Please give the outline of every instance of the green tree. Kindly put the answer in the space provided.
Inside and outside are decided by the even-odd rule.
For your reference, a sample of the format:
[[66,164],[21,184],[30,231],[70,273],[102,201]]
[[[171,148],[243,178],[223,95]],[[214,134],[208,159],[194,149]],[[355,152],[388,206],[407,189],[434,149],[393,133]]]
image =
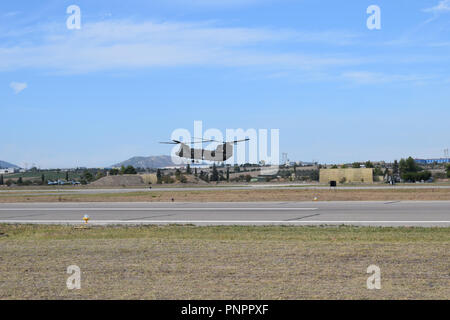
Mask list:
[[191,169],[190,164],[187,164],[186,171],[187,174],[191,174],[192,173]]
[[420,171],[421,169],[412,157],[408,157],[405,161],[405,159],[401,159],[399,163],[399,172],[401,176],[407,173],[414,173]]
[[408,157],[408,159],[406,161],[406,166],[407,172],[417,172],[421,169],[416,162],[412,157]]
[[91,172],[90,172],[86,170],[85,170],[82,175],[82,180],[84,180],[86,182],[90,182],[94,180],[94,178]]
[[229,182],[230,180],[230,176],[229,167],[227,167],[226,176],[226,181]]
[[399,174],[401,175],[408,171],[407,170],[406,160],[402,158],[401,160],[400,158],[399,165]]
[[392,172],[394,176],[398,176],[399,174],[399,165],[397,160],[394,160],[394,162],[392,168]]
[[23,178],[21,177],[19,177],[17,181],[18,186],[19,185],[22,185],[23,183]]
[[374,167],[373,163],[369,160],[370,161],[365,162],[365,167],[368,168],[374,168]]
[[157,180],[157,184],[162,184],[162,174],[160,169],[157,169],[157,174],[156,172]]
[[131,165],[127,166],[123,171],[123,174],[137,174],[137,172],[135,168],[132,166]]
[[377,167],[373,169],[373,175],[376,176],[383,176],[383,172],[381,168]]
[[41,176],[41,183],[44,184],[45,182],[45,176],[43,173]]
[[344,164],[340,167],[344,169],[347,168],[349,167],[345,164]]
[[336,165],[334,165],[330,168],[333,169],[338,169],[338,166]]
[[69,171],[66,171],[65,178],[66,181],[69,181]]
[[118,175],[119,173],[119,169],[115,168],[111,169],[109,171],[110,176],[111,175]]
[[218,171],[215,164],[213,164],[213,167],[211,176],[210,181],[219,181],[219,176]]
[[449,163],[446,167],[447,177],[450,178],[450,165]]
[[353,163],[352,164],[352,168],[360,168],[361,167],[361,163],[359,162],[355,162]]
[[424,171],[416,162],[412,157],[408,157],[405,161],[405,159],[401,159],[399,163],[399,168],[400,176],[404,181],[408,181],[412,182],[424,180],[424,181],[430,179],[432,173],[428,171]]
[[3,175],[0,175],[0,185],[4,185],[4,179]]
[[403,179],[406,181],[410,181],[412,182],[424,180],[425,181],[431,178],[431,172],[427,171],[422,171],[420,172],[407,172],[402,175],[402,179]]

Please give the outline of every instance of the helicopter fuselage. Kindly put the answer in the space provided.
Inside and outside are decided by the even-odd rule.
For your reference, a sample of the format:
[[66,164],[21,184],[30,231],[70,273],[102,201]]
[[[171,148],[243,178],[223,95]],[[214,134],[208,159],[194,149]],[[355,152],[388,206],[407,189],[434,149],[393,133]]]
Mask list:
[[175,154],[180,157],[189,159],[193,162],[196,160],[200,160],[215,161],[222,162],[227,160],[232,157],[233,153],[233,143],[223,143],[218,145],[216,149],[212,150],[191,148],[191,147],[183,143],[180,143],[180,148]]

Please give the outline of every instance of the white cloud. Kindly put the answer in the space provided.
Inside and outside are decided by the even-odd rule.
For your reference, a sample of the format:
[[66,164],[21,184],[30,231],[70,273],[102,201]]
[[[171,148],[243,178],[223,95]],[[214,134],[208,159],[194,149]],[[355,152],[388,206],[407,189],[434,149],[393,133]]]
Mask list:
[[450,0],[441,0],[436,6],[422,10],[425,12],[440,13],[446,12],[450,12]]
[[[110,20],[93,23],[85,23],[81,30],[69,31],[58,26],[46,26],[38,30],[34,30],[32,35],[24,36],[23,43],[0,47],[0,70],[12,70],[22,68],[40,68],[48,70],[75,73],[128,68],[142,68],[168,66],[260,66],[301,68],[305,69],[323,67],[359,64],[360,60],[340,55],[326,54],[305,54],[293,49],[281,50],[282,44],[311,43],[320,43],[331,46],[344,45],[352,42],[356,36],[348,33],[332,31],[320,32],[302,32],[265,28],[220,27],[209,23],[142,22],[138,23],[127,20]],[[29,39],[40,38],[31,45]]]
[[354,71],[352,72],[345,72],[340,76],[345,79],[358,84],[381,84],[397,82],[413,82],[417,84],[423,83],[428,80],[434,78],[430,76],[420,76],[412,74],[406,74],[408,75],[400,74],[390,74],[374,72],[358,71]]
[[21,13],[18,11],[11,11],[13,12],[8,12],[4,14],[3,13],[3,17],[10,18],[8,17],[13,17]]
[[10,86],[14,91],[15,94],[19,94],[19,93],[27,88],[27,83],[16,82],[12,82],[11,81]]

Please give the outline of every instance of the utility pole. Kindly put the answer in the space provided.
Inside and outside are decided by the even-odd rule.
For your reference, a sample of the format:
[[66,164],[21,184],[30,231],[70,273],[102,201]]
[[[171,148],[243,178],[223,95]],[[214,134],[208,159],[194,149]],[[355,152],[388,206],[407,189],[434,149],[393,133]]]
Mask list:
[[288,154],[286,153],[282,153],[282,164],[287,165],[288,163]]

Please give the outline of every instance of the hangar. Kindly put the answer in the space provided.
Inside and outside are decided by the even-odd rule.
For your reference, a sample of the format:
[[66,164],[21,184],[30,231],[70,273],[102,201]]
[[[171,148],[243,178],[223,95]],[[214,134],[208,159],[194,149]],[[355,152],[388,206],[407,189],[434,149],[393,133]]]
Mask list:
[[373,183],[373,169],[369,168],[342,168],[338,169],[320,169],[320,176],[319,180],[321,184],[322,183],[329,184],[330,181],[335,181],[341,183]]

